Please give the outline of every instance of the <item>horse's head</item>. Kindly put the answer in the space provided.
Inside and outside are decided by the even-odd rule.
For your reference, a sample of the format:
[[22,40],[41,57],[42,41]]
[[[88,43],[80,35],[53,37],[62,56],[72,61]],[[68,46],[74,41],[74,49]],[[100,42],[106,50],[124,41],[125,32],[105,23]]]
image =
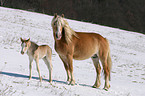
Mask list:
[[53,29],[54,35],[56,39],[56,40],[60,40],[62,36],[62,34],[63,28],[65,24],[64,20],[64,16],[62,13],[62,16],[57,16],[59,15],[55,14],[53,19],[52,20],[51,25]]
[[30,42],[30,38],[27,40],[25,40],[21,38],[20,37],[21,41],[21,48],[22,46],[21,52],[22,56],[26,51],[27,53],[27,51],[29,47]]

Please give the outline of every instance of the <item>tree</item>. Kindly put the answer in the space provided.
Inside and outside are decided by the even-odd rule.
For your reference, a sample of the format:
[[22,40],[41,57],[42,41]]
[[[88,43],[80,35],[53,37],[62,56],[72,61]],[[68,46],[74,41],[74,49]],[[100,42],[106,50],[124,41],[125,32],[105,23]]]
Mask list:
[[6,2],[7,4],[7,0],[1,0],[0,2],[2,7]]

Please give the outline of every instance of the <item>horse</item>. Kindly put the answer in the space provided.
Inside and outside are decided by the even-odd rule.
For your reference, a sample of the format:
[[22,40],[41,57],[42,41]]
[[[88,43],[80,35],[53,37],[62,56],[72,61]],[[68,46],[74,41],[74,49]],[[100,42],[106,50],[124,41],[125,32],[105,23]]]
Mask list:
[[27,40],[25,40],[21,38],[20,37],[21,41],[21,48],[22,46],[21,53],[23,56],[24,52],[25,54],[26,52],[29,57],[29,72],[30,72],[29,76],[29,80],[31,79],[32,75],[32,64],[33,60],[35,60],[37,68],[37,70],[39,75],[40,83],[42,80],[42,78],[40,74],[39,63],[39,59],[43,59],[43,60],[47,66],[47,67],[49,71],[49,81],[51,84],[52,80],[52,59],[51,61],[52,52],[51,48],[47,45],[43,45],[39,46],[35,43],[31,41],[30,42],[30,38]]
[[110,74],[112,63],[110,52],[109,42],[107,39],[100,35],[96,33],[82,32],[76,32],[72,29],[70,27],[67,21],[64,17],[64,14],[62,14],[62,16],[55,14],[51,22],[51,24],[53,31],[53,35],[55,42],[55,49],[63,63],[67,74],[67,83],[68,81],[70,85],[75,85],[75,81],[73,73],[73,59],[78,60],[83,60],[87,59],[91,57],[92,60],[94,64],[96,71],[97,74],[95,83],[93,86],[93,88],[99,88],[101,84],[100,81],[101,65],[100,67],[99,60],[100,60],[102,64],[105,76],[105,82],[104,89],[107,90],[110,88],[109,79],[110,81]]

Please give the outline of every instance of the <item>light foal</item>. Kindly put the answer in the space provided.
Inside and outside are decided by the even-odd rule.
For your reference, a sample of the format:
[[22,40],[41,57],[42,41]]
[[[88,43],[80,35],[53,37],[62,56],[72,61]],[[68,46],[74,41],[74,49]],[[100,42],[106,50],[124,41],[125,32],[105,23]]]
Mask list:
[[30,41],[30,39],[26,40],[24,40],[21,38],[20,37],[21,41],[21,48],[22,46],[21,52],[22,56],[24,53],[28,53],[27,54],[29,57],[29,69],[30,73],[29,78],[30,80],[32,76],[32,64],[33,60],[35,60],[37,68],[38,73],[39,75],[40,81],[41,83],[42,79],[40,72],[39,65],[39,59],[43,59],[43,60],[47,66],[47,67],[49,71],[49,82],[53,81],[52,80],[52,59],[51,61],[52,52],[51,48],[47,45],[43,45],[39,46],[35,43]]
[[82,60],[87,59],[91,57],[95,66],[97,75],[95,85],[94,83],[93,87],[97,88],[101,85],[100,80],[101,67],[99,63],[99,59],[101,62],[104,70],[105,78],[105,82],[104,89],[107,90],[110,88],[109,80],[110,78],[110,74],[112,63],[110,53],[110,49],[108,40],[100,35],[95,33],[76,32],[70,28],[69,24],[68,23],[64,18],[64,15],[60,16],[59,17],[56,13],[54,17],[52,20],[51,24],[53,29],[53,33],[55,41],[55,49],[56,51],[59,55],[64,64],[67,74],[67,81],[71,82],[68,84],[74,85],[75,83],[75,81],[73,73],[73,59],[80,60]]

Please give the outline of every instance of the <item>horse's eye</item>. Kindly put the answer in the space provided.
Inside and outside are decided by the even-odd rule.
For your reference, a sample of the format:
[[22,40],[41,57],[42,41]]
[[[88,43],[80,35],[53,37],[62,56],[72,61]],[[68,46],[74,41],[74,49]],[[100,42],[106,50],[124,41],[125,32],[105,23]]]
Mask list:
[[56,23],[56,21],[54,24],[55,27]]

